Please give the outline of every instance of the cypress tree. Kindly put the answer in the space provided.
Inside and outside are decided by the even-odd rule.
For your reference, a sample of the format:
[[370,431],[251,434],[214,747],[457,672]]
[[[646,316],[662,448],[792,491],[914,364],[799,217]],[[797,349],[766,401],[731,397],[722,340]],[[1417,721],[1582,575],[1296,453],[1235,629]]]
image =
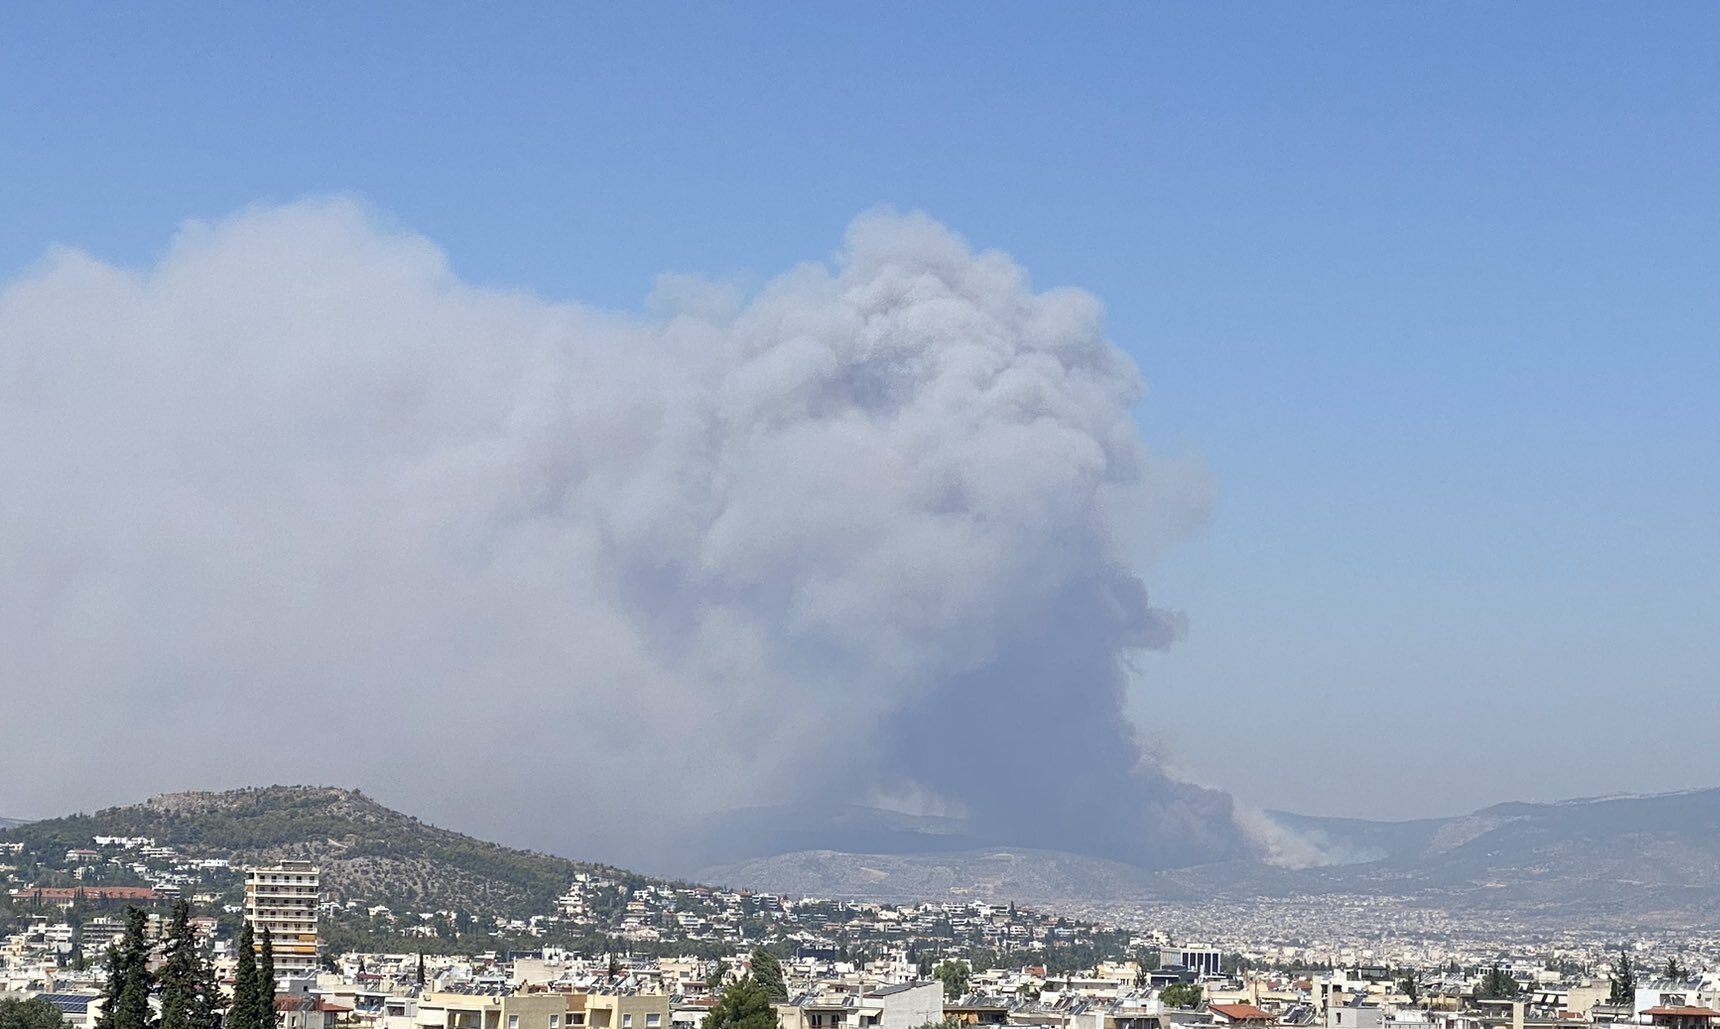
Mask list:
[[215,1029],[218,997],[211,964],[200,946],[189,916],[189,905],[178,899],[173,907],[165,948],[165,962],[159,977],[162,1006],[160,1029]]
[[1609,1002],[1613,1004],[1633,1004],[1635,996],[1635,977],[1628,953],[1621,951],[1616,974],[1612,977]]
[[149,1029],[150,1023],[149,1001],[151,984],[148,966],[148,949],[144,939],[147,922],[145,914],[141,908],[131,907],[127,913],[127,924],[119,951],[119,963],[122,967],[117,1003],[111,1029]]
[[236,963],[233,995],[223,1029],[262,1029],[256,1023],[258,979],[254,949],[255,943],[254,932],[250,922],[247,920],[242,924],[237,944]]
[[223,999],[220,985],[217,979],[212,954],[202,944],[198,937],[196,929],[188,923],[186,936],[188,948],[193,956],[192,994],[189,1015],[191,1029],[220,1029],[221,1019],[220,1011]]
[[125,973],[118,945],[111,942],[105,952],[107,975],[101,995],[101,1010],[95,1022],[95,1029],[114,1029],[115,1021],[119,1007],[119,999],[124,987]]
[[191,1029],[192,1022],[191,1012],[195,987],[195,948],[187,945],[190,934],[189,911],[184,899],[174,902],[166,938],[165,961],[159,975],[161,994],[161,1014],[160,1029]]
[[259,1029],[277,1029],[277,1019],[275,1003],[277,985],[274,964],[271,931],[265,925],[263,932],[260,957],[257,966],[257,984],[255,1026]]

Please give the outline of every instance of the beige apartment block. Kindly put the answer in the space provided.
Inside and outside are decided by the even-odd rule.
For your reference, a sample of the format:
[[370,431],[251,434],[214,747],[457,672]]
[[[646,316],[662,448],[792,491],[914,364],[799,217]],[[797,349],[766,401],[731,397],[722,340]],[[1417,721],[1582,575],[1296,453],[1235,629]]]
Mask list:
[[284,861],[276,865],[246,868],[245,915],[257,937],[259,948],[265,928],[270,936],[277,976],[297,976],[317,973],[319,956],[318,909],[320,901],[319,869],[309,861]]
[[435,992],[419,1001],[415,1021],[419,1029],[563,1029],[568,1006],[567,995],[560,993],[531,993],[507,995],[467,994],[448,992]]
[[570,1017],[584,1016],[582,1020],[572,1022],[574,1029],[583,1026],[587,1029],[667,1029],[670,1023],[671,1009],[670,998],[660,994],[589,994],[584,998],[583,1011],[576,1011],[570,1003]]

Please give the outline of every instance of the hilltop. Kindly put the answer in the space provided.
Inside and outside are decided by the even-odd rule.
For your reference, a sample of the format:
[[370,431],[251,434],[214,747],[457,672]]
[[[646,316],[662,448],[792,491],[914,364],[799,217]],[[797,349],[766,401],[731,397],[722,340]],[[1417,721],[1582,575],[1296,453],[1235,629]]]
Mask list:
[[551,910],[577,874],[594,874],[629,884],[643,884],[646,878],[619,869],[501,846],[428,824],[384,806],[357,790],[317,786],[271,786],[222,792],[185,792],[155,796],[142,803],[24,824],[0,832],[0,839],[25,843],[27,852],[49,858],[73,848],[88,847],[93,836],[146,836],[189,857],[226,859],[236,867],[291,858],[312,860],[322,867],[324,892],[335,902],[353,899],[399,911],[450,909],[478,919],[525,918]]
[[1008,905],[961,905],[927,910],[906,905],[884,913],[877,906],[772,896],[648,877],[611,867],[500,846],[427,824],[383,806],[361,793],[332,787],[272,787],[216,793],[179,793],[154,797],[144,803],[43,821],[0,831],[0,842],[21,845],[0,870],[0,928],[41,914],[53,888],[76,904],[108,914],[131,897],[103,897],[106,887],[135,886],[179,892],[204,913],[225,914],[230,922],[243,894],[241,866],[292,858],[319,863],[325,900],[319,927],[327,952],[420,950],[464,953],[557,945],[578,953],[727,955],[760,942],[793,940],[839,952],[874,956],[908,947],[930,946],[994,962],[1006,947],[1032,947],[1036,960],[1066,970],[1127,953],[1130,935],[1123,930]]

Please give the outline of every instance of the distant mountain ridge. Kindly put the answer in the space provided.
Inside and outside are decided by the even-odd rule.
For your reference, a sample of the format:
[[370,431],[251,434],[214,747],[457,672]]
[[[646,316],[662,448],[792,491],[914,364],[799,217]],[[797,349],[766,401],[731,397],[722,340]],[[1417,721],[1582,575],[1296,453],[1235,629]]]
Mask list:
[[0,817],[0,829],[5,829],[27,824],[28,820],[5,817]]
[[1268,818],[1297,849],[1326,858],[1308,868],[1286,868],[1255,860],[1152,871],[1068,853],[989,846],[978,840],[965,847],[946,837],[918,853],[901,844],[891,851],[864,853],[825,848],[758,856],[700,870],[697,877],[765,890],[856,898],[941,899],[967,895],[1053,906],[1175,902],[1345,894],[1398,897],[1453,910],[1482,907],[1518,912],[1524,917],[1707,918],[1720,902],[1720,794],[1720,788],[1651,795],[1597,797],[1547,803],[1510,802],[1455,817],[1392,822],[1268,812]]
[[[1325,856],[1326,863],[1296,869],[1248,859],[1159,871],[1071,853],[1005,846],[974,836],[960,820],[852,807],[813,812],[758,808],[713,818],[706,837],[712,852],[736,855],[682,878],[792,895],[884,900],[994,900],[1068,909],[1337,895],[1392,897],[1442,909],[1511,911],[1527,919],[1605,918],[1705,925],[1720,908],[1720,788],[1654,795],[1589,798],[1551,803],[1503,803],[1457,817],[1390,822],[1270,812],[1266,818],[1302,851]],[[423,823],[351,789],[279,786],[217,793],[175,793],[97,812],[0,827],[0,837],[45,853],[87,846],[94,835],[149,836],[190,856],[219,856],[240,863],[307,857],[323,866],[325,889],[336,899],[358,899],[404,911],[464,909],[478,916],[526,917],[549,910],[576,875],[590,872],[633,886],[669,882],[606,866],[500,846]]]

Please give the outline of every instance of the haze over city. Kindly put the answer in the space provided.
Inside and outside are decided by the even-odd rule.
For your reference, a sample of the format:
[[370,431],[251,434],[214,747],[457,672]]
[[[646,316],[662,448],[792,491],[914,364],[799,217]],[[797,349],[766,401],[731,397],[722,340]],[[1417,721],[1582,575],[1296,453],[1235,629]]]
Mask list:
[[1695,5],[1329,6],[581,8],[18,8],[0,26],[0,428],[0,814],[39,819],[179,790],[285,783],[350,785],[434,823],[560,854],[661,866],[717,812],[865,807],[960,821],[979,838],[1170,867],[1263,853],[1280,844],[1262,809],[1381,819],[1452,815],[1495,802],[1720,785],[1711,729],[1720,659],[1720,418],[1716,13]]

